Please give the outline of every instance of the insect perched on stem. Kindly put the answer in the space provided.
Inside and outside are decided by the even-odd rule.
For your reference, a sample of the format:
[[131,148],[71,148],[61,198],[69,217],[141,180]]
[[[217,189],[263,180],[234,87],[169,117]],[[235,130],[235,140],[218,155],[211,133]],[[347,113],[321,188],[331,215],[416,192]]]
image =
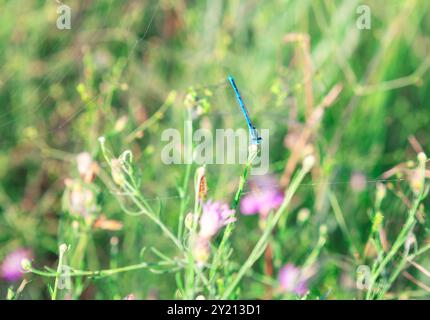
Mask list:
[[248,126],[249,132],[251,139],[251,143],[256,145],[260,144],[262,139],[259,134],[257,130],[252,124],[251,119],[250,121],[249,115],[242,98],[234,80],[232,76],[229,76],[228,79],[235,93],[236,98],[241,109],[245,117]]

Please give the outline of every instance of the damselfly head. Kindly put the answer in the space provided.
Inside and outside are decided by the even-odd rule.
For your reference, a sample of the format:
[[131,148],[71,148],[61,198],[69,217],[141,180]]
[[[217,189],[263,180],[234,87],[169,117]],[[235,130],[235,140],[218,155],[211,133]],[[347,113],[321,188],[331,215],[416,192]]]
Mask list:
[[262,139],[257,130],[258,129],[252,128],[250,131],[251,144],[254,144],[259,145],[261,143]]

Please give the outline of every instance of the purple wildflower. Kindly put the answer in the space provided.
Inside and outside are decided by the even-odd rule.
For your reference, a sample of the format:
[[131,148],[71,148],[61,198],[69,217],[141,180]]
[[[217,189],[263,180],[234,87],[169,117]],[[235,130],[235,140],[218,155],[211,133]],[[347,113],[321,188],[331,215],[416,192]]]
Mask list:
[[266,218],[270,211],[279,207],[282,203],[284,199],[284,193],[280,189],[276,179],[270,176],[265,176],[257,178],[251,182],[251,193],[243,197],[240,204],[241,213],[245,215],[251,215],[259,213],[261,217]]
[[363,173],[359,172],[354,172],[351,176],[350,180],[350,184],[351,188],[354,192],[359,192],[363,191],[366,187],[366,177]]
[[302,295],[306,294],[308,290],[307,283],[307,277],[303,275],[303,271],[301,269],[290,263],[287,263],[279,272],[279,280],[280,286],[282,291],[286,293],[294,293],[298,295]]
[[8,254],[4,259],[1,266],[1,277],[8,281],[13,282],[18,280],[22,277],[23,271],[21,266],[21,262],[25,259],[30,260],[32,256],[31,250],[27,249],[20,248]]
[[235,210],[229,208],[227,204],[218,201],[214,202],[210,200],[203,205],[203,211],[202,215],[200,219],[200,230],[199,235],[204,238],[209,239],[215,235],[221,228],[229,223],[236,221],[234,217]]

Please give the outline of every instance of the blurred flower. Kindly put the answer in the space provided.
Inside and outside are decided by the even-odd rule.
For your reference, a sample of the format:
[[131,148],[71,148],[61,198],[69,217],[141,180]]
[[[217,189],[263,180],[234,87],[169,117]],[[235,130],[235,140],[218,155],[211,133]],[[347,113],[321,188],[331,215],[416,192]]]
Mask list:
[[121,117],[116,121],[114,128],[114,131],[118,133],[119,132],[123,131],[124,127],[125,128],[128,121],[128,116],[125,116],[125,115]]
[[386,194],[386,186],[382,183],[377,183],[376,188],[376,201],[379,203],[385,198]]
[[8,281],[12,281],[11,282],[19,280],[22,276],[23,271],[21,263],[24,260],[28,261],[28,260],[32,259],[32,254],[31,250],[27,249],[20,248],[8,254],[4,259],[1,266],[1,277]]
[[67,179],[65,180],[66,188],[66,194],[67,204],[69,209],[72,214],[80,215],[84,217],[88,217],[91,213],[96,211],[96,198],[94,192],[80,181]]
[[101,214],[94,223],[93,227],[96,229],[100,229],[110,231],[118,231],[122,229],[123,228],[123,224],[120,221],[107,219],[105,215]]
[[263,176],[254,179],[250,182],[251,186],[251,193],[244,196],[241,201],[240,205],[241,213],[246,215],[250,215],[259,213],[263,218],[267,217],[270,211],[279,207],[282,203],[284,199],[284,193],[280,189],[278,184],[275,178],[270,176]]
[[296,122],[290,122],[289,125],[288,132],[284,139],[284,146],[291,150],[292,149],[293,149],[300,137],[300,133],[301,133],[303,129],[303,125],[300,124]]
[[424,171],[419,168],[415,168],[417,169],[412,170],[409,176],[409,180],[410,186],[413,191],[415,194],[419,194],[422,189],[423,189],[425,180],[425,171]]
[[303,170],[307,172],[312,169],[313,165],[314,166],[316,159],[315,161],[315,156],[311,154],[308,154],[308,155],[304,157],[302,167],[303,165]]
[[227,204],[220,202],[213,202],[210,200],[203,205],[203,211],[202,215],[200,219],[200,230],[199,235],[205,239],[209,239],[215,235],[221,228],[229,223],[236,221],[234,217],[235,210],[229,208]]
[[282,291],[286,293],[294,293],[298,295],[302,295],[306,294],[308,290],[307,283],[307,277],[304,276],[302,270],[294,265],[289,263],[282,267],[279,273],[279,280],[280,286]]
[[360,192],[364,190],[366,187],[366,177],[363,173],[359,172],[354,172],[351,176],[350,181],[350,185],[352,190],[356,192]]
[[21,260],[21,267],[24,273],[25,272],[30,271],[30,270],[32,266],[31,261],[29,259],[25,258],[26,259]]
[[203,237],[198,237],[194,244],[192,252],[194,258],[198,265],[202,265],[208,261],[210,254],[210,245],[209,240]]
[[99,170],[99,168],[96,162],[92,159],[91,155],[87,152],[83,152],[78,154],[76,158],[78,171],[83,180],[88,183],[92,181],[93,181]]
[[351,289],[355,289],[357,288],[356,281],[348,272],[342,272],[340,278],[340,284],[342,288]]
[[83,175],[84,174],[88,171],[91,165],[92,161],[91,155],[87,152],[84,152],[80,153],[76,156],[77,166],[79,174]]
[[136,300],[135,295],[131,293],[132,294],[126,295],[128,296],[125,296],[123,300]]
[[159,290],[155,288],[150,288],[146,299],[149,300],[158,300],[160,299],[159,294]]
[[427,157],[425,153],[423,152],[419,152],[417,156],[418,161],[421,165],[425,166],[425,162],[427,161]]
[[62,243],[59,247],[59,251],[60,255],[62,255],[70,248],[66,245],[68,244]]
[[303,208],[301,209],[300,209],[297,215],[297,222],[300,223],[304,223],[309,219],[311,211],[307,208]]

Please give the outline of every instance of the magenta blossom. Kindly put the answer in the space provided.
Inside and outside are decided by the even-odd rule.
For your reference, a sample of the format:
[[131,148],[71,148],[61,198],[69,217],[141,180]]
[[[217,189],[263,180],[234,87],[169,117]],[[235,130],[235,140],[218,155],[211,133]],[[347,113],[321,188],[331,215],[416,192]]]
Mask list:
[[289,263],[280,269],[279,274],[279,280],[280,286],[282,291],[286,293],[293,293],[299,295],[305,295],[308,291],[307,282],[308,278],[303,274],[303,270],[290,263]]
[[236,219],[234,216],[235,210],[228,208],[230,207],[226,204],[218,201],[214,202],[210,200],[203,205],[203,212],[200,219],[200,230],[199,235],[205,239],[209,239],[215,235],[221,228],[229,223],[236,221]]
[[23,271],[21,266],[21,262],[25,259],[30,260],[32,256],[31,250],[27,249],[20,248],[8,254],[4,259],[1,265],[1,277],[8,281],[13,282],[18,280],[22,277]]
[[270,211],[279,207],[282,203],[284,199],[284,193],[280,189],[277,183],[276,179],[270,176],[262,176],[264,177],[259,177],[250,182],[251,192],[243,197],[240,204],[241,213],[245,215],[251,215],[259,213],[262,218],[266,218]]

